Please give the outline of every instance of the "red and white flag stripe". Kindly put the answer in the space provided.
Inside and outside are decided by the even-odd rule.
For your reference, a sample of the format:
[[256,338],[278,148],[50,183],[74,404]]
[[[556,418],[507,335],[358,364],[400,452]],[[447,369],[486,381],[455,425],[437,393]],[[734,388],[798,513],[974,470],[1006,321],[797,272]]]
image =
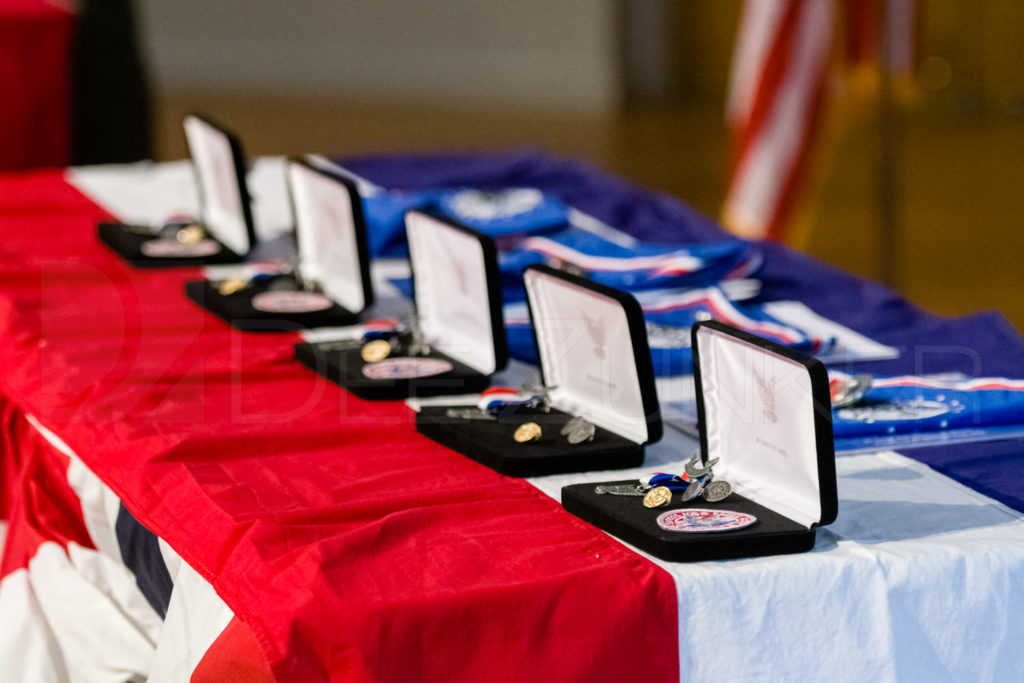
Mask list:
[[[798,195],[820,117],[829,71],[838,0],[745,0],[735,47],[726,112],[734,141],[733,166],[723,210],[723,223],[735,233],[750,238],[784,238],[789,214]],[[848,64],[884,68],[894,75],[908,75],[914,67],[918,17],[915,0],[845,0],[841,5],[845,14],[846,60]]]
[[725,224],[735,233],[748,238],[780,238],[787,210],[791,205],[801,179],[801,170],[817,120],[816,114],[827,76],[835,2],[831,0],[746,0],[743,10],[731,78],[727,115],[737,143],[733,171],[723,211]]
[[5,419],[5,457],[11,479],[3,482],[8,532],[0,548],[0,658],[0,681],[142,681],[151,671],[154,649],[163,623],[138,588],[134,575],[122,563],[105,499],[113,495],[53,433],[6,402],[0,401]]

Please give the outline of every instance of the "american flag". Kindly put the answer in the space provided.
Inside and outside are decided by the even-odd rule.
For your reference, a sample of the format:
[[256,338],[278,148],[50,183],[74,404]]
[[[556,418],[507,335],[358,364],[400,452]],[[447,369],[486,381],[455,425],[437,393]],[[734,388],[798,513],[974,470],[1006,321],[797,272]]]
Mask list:
[[[735,142],[732,170],[723,210],[723,221],[729,229],[743,237],[781,239],[785,237],[786,219],[799,194],[825,98],[834,33],[840,9],[845,10],[846,58],[852,64],[881,63],[886,54],[890,71],[903,73],[911,68],[915,30],[914,0],[745,0],[734,52],[726,115]],[[880,30],[879,16],[885,16],[884,31]]]

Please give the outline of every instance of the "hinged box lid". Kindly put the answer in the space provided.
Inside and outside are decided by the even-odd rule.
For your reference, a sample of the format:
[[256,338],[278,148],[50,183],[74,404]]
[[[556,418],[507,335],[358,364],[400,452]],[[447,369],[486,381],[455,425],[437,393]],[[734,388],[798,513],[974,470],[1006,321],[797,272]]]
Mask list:
[[627,293],[542,265],[531,265],[523,271],[528,307],[544,383],[553,406],[571,414],[579,415],[599,426],[640,444],[654,443],[662,437],[662,423],[656,392],[653,369],[642,311],[634,297]]
[[241,256],[247,255],[256,241],[254,224],[246,180],[246,166],[239,139],[221,126],[198,114],[189,114],[184,119],[183,124],[191,160],[196,173],[200,204],[201,221],[208,234],[232,251]]
[[720,459],[714,467],[715,476],[729,481],[738,493],[807,527],[833,522],[837,512],[835,460],[827,370],[819,360],[715,321],[698,322],[692,329],[692,339],[699,433],[703,460]]
[[303,281],[315,283],[326,296],[349,311],[358,313],[372,304],[373,299],[366,231],[360,196],[353,181],[302,160],[293,159],[287,162],[286,173],[293,214],[298,252],[298,274]]
[[421,210],[408,211],[405,219],[414,289],[414,297],[420,329],[426,342],[444,354],[485,375],[493,374],[507,366],[508,355],[502,311],[502,300],[496,246],[490,237],[437,213]]

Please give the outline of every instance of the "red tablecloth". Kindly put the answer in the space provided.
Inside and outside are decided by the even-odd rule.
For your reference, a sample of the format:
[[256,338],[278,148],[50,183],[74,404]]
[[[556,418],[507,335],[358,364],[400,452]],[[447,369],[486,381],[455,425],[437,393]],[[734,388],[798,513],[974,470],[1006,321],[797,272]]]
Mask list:
[[164,539],[204,576],[253,632],[281,680],[627,680],[679,680],[676,589],[669,575],[603,533],[566,514],[555,502],[522,480],[505,478],[416,434],[412,414],[401,402],[362,402],[297,365],[292,358],[293,335],[238,333],[188,302],[181,288],[196,270],[140,271],[127,267],[95,240],[95,223],[103,212],[51,171],[0,179],[0,393],[56,433],[112,488],[139,520]]
[[12,170],[43,166],[63,166],[69,162],[70,98],[70,50],[73,27],[73,14],[56,3],[45,0],[0,0],[0,169]]

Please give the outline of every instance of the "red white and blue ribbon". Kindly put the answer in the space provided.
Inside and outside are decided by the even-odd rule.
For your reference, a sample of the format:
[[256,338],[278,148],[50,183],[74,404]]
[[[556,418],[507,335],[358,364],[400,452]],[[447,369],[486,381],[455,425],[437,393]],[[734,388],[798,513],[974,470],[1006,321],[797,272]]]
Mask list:
[[508,406],[537,407],[543,404],[546,399],[545,395],[526,392],[514,388],[499,386],[493,386],[483,391],[478,399],[477,406],[480,410],[492,414],[496,414]]

